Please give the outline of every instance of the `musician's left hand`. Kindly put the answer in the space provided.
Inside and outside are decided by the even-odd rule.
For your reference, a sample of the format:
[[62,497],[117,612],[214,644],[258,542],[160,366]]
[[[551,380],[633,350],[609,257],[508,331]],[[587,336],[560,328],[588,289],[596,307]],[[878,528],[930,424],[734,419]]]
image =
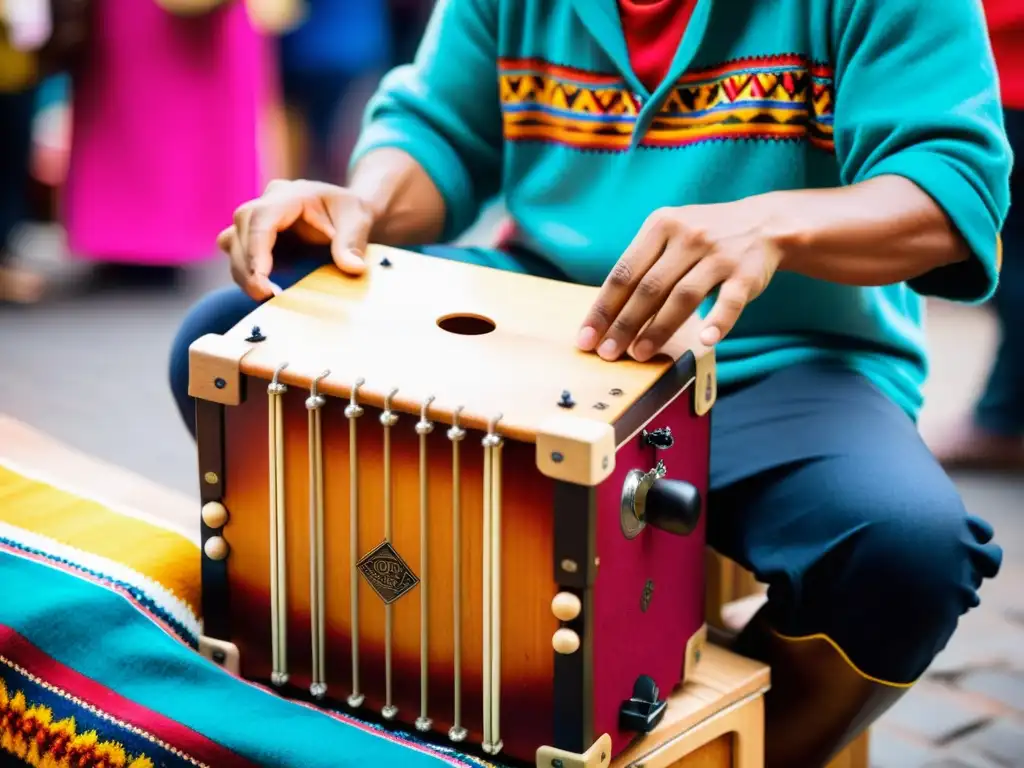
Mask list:
[[615,360],[634,343],[631,355],[642,362],[654,356],[717,286],[718,297],[703,323],[699,341],[712,347],[731,331],[745,307],[764,291],[781,262],[781,250],[769,232],[773,214],[756,199],[734,203],[661,209],[652,214],[611,271],[582,325],[578,345],[586,351],[596,350],[603,359]]

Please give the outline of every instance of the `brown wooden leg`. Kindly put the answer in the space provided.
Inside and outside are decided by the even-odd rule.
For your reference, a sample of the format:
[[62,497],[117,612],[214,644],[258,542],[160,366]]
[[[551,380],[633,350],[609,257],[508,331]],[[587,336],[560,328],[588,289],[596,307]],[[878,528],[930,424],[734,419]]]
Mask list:
[[829,764],[828,768],[869,768],[870,737],[870,732],[865,732],[845,749]]

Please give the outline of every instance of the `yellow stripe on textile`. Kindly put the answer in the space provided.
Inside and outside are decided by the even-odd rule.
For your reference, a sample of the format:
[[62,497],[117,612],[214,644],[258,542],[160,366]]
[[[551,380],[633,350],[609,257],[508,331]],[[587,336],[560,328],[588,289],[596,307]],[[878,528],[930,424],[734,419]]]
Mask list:
[[50,539],[66,546],[116,562],[161,585],[188,606],[198,617],[200,610],[200,555],[197,545],[182,535],[150,523],[111,510],[99,502],[84,498],[22,475],[0,464],[0,522]]

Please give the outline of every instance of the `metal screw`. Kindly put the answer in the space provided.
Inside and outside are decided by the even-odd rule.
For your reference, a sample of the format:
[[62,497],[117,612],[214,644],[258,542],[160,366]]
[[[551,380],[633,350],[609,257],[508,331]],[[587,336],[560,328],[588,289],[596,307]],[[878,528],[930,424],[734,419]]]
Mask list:
[[214,472],[210,471],[205,473],[204,479],[207,484],[214,485],[219,481],[218,475]]
[[564,768],[564,764],[562,760],[558,758],[556,758],[551,761],[552,768]]
[[598,402],[594,404],[593,408],[597,410],[604,410],[608,408],[608,404],[607,404],[603,402]]
[[216,389],[224,389],[228,383],[222,378],[217,377],[214,382]]
[[578,565],[575,560],[569,559],[564,559],[561,563],[562,570],[568,573],[576,573],[578,569]]
[[221,650],[217,650],[213,652],[212,657],[216,663],[221,664],[226,660],[226,654]]
[[614,388],[609,391],[610,396],[616,397],[620,396],[623,394],[623,390],[619,388]]
[[564,455],[560,452],[556,452],[551,453],[551,458],[554,463],[561,463],[564,459]]
[[654,586],[653,580],[648,579],[643,589],[641,600],[641,611],[645,613],[648,609],[653,596]]

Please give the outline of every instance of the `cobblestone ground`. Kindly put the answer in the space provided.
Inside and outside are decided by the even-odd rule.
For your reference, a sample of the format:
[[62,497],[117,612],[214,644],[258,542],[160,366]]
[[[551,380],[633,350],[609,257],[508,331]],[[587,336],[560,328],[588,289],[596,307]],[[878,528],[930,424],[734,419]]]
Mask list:
[[[227,277],[220,261],[195,270],[173,290],[120,290],[74,285],[44,305],[26,310],[0,309],[0,409],[92,454],[186,492],[194,492],[194,457],[166,389],[166,357],[176,322],[192,300]],[[872,768],[1024,768],[1024,478],[990,478],[962,476],[956,478],[971,510],[992,522],[1008,556],[1001,578],[983,588],[982,605],[964,619],[956,636],[922,681],[873,729]],[[995,335],[990,317],[981,310],[938,305],[931,308],[931,338],[936,362],[921,428],[928,431],[965,406],[985,374]],[[56,260],[61,246],[49,233],[37,233],[25,241],[26,253],[40,263],[54,265],[71,280],[80,272]]]

